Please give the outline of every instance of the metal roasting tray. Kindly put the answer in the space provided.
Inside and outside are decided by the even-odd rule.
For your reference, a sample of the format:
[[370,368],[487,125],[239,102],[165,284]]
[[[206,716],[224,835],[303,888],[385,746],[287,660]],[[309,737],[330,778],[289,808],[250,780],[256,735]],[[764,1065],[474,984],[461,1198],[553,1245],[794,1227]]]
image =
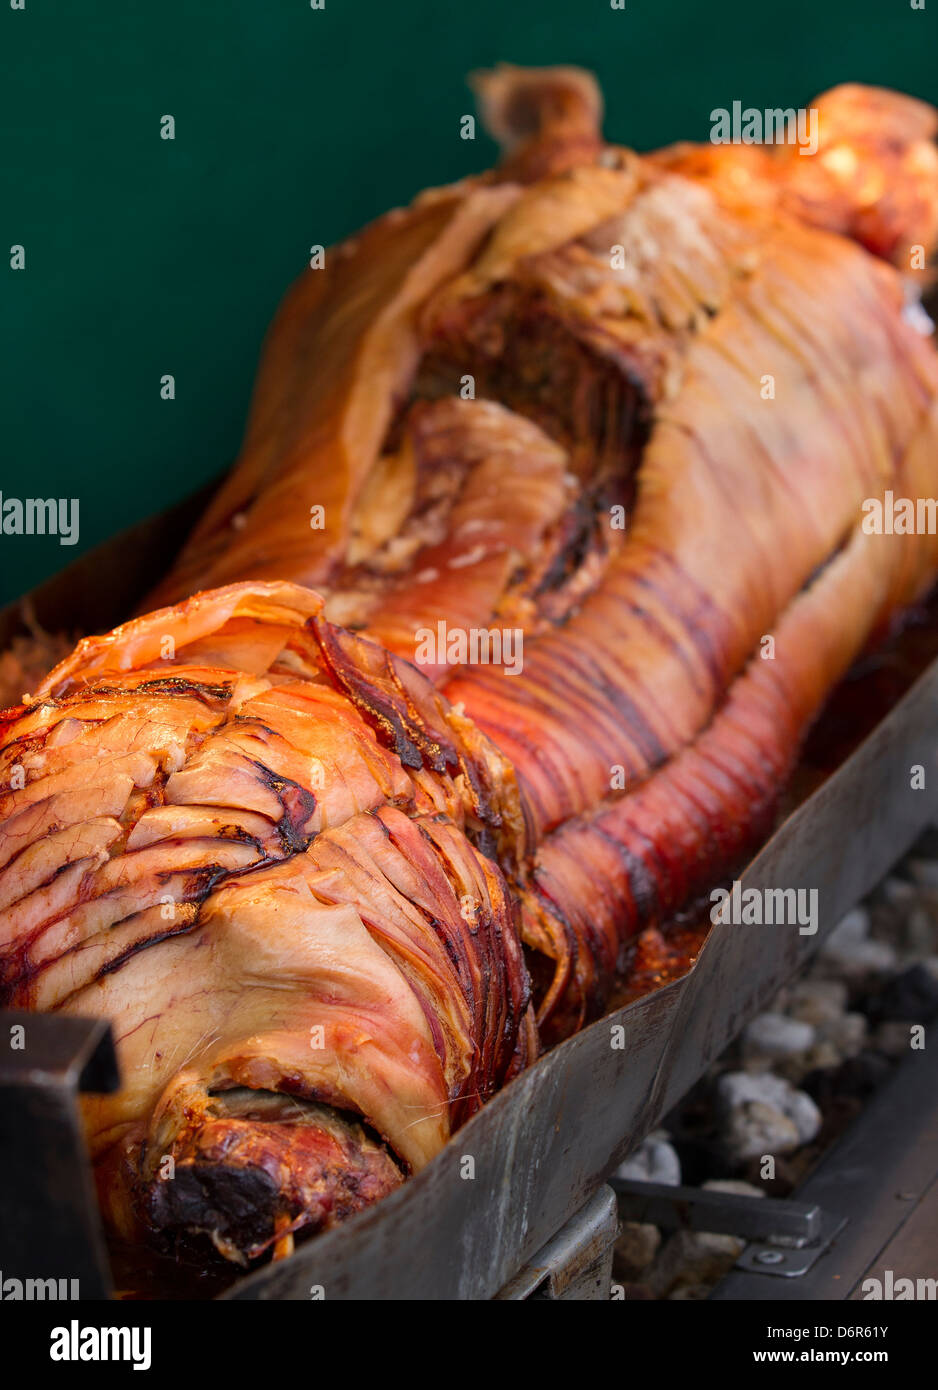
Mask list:
[[[291,1258],[259,1269],[227,1289],[225,1300],[309,1299],[319,1286],[327,1299],[486,1299],[494,1297],[594,1194],[613,1169],[680,1099],[738,1032],[806,962],[843,914],[885,874],[927,824],[938,816],[938,658],[825,783],[790,815],[740,876],[744,887],[818,889],[820,925],[816,936],[801,935],[795,926],[717,926],[688,974],[595,1023],[546,1055],[476,1115],[426,1169],[377,1205],[300,1247]],[[35,613],[48,627],[83,622],[99,630],[120,620],[158,569],[164,568],[205,498],[201,497],[113,539],[35,592]],[[0,644],[21,627],[16,604],[0,613]],[[909,769],[916,763],[926,767],[925,788],[911,790]],[[625,1047],[613,1047],[613,1029],[624,1028]],[[474,1176],[464,1176],[466,1156],[473,1158]],[[0,1206],[19,1198],[0,1192]]]

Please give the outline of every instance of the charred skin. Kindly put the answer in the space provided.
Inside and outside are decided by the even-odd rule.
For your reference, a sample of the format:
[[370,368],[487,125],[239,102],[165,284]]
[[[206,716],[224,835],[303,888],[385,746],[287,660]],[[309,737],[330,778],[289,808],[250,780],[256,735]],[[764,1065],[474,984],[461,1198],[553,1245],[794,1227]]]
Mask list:
[[[931,108],[891,93],[846,86],[822,97],[819,150],[677,146],[645,158],[602,142],[596,84],[575,69],[500,70],[476,80],[482,113],[506,152],[496,172],[423,195],[336,250],[290,292],[270,332],[241,459],[150,603],[176,605],[81,645],[1,727],[0,978],[11,1002],[115,1018],[127,1087],[87,1106],[105,1210],[115,1228],[174,1243],[209,1239],[229,1260],[248,1261],[374,1201],[431,1158],[458,1125],[537,1053],[520,933],[535,973],[540,1039],[553,1044],[604,1011],[635,936],[726,876],[766,832],[811,720],[857,655],[936,579],[938,537],[864,532],[865,498],[938,494],[938,356],[904,314],[909,248],[938,238],[938,170]],[[524,666],[462,664],[420,643],[436,627],[522,631]]]
[[[186,1109],[184,1125],[156,1136],[136,1158],[135,1183],[142,1222],[170,1249],[207,1237],[223,1257],[241,1264],[258,1258],[279,1242],[300,1233],[327,1229],[391,1192],[403,1182],[403,1174],[384,1143],[366,1135],[357,1117],[344,1117],[331,1107],[297,1102],[288,1096],[241,1090],[200,1097]],[[165,1157],[172,1158],[172,1169],[165,1169]]]

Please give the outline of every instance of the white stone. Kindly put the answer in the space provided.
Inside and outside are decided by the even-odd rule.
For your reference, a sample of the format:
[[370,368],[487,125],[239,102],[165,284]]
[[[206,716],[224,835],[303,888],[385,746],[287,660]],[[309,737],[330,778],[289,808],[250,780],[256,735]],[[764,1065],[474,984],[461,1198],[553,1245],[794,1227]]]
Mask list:
[[844,916],[827,939],[825,945],[842,945],[848,942],[858,942],[868,938],[871,924],[871,917],[867,908],[861,906],[853,909]]
[[799,1133],[794,1121],[775,1106],[756,1100],[749,1100],[733,1108],[726,1120],[723,1140],[726,1153],[733,1162],[739,1163],[768,1154],[776,1155],[789,1153],[798,1147],[800,1142]]
[[831,1045],[843,1059],[856,1055],[862,1048],[866,1040],[868,1025],[864,1015],[857,1013],[846,1013],[820,1026],[819,1031],[819,1039]]
[[839,1065],[843,1059],[839,1050],[830,1042],[820,1039],[809,1051],[798,1058],[777,1064],[776,1071],[797,1086],[808,1073],[817,1069],[831,1068]]
[[729,1270],[744,1248],[744,1241],[730,1235],[682,1230],[674,1233],[663,1246],[649,1272],[646,1281],[659,1298],[667,1295],[677,1286],[713,1285]]
[[897,965],[897,954],[895,948],[887,943],[875,940],[848,937],[836,941],[832,938],[823,944],[819,954],[827,969],[834,969],[848,979],[857,979],[867,975],[881,975],[890,973]]
[[617,1276],[626,1282],[639,1282],[641,1276],[654,1259],[660,1247],[662,1238],[659,1230],[654,1224],[646,1223],[624,1222],[615,1245],[615,1263]]
[[665,1131],[656,1131],[647,1137],[639,1147],[616,1169],[616,1176],[623,1179],[658,1183],[677,1186],[681,1181],[680,1160]]
[[847,987],[842,981],[832,980],[807,979],[796,982],[790,989],[788,1007],[789,1016],[817,1027],[837,1019],[845,1012],[847,1004]]
[[816,1036],[815,1029],[810,1023],[788,1017],[778,1013],[764,1013],[751,1020],[744,1030],[742,1037],[744,1051],[750,1054],[757,1054],[770,1059],[786,1058],[803,1053],[813,1045]]
[[821,1113],[811,1098],[782,1078],[764,1073],[729,1072],[722,1075],[717,1084],[716,1092],[717,1106],[720,1113],[728,1118],[734,1110],[748,1103],[757,1102],[774,1108],[790,1119],[795,1126],[800,1144],[809,1142],[816,1136],[821,1124]]

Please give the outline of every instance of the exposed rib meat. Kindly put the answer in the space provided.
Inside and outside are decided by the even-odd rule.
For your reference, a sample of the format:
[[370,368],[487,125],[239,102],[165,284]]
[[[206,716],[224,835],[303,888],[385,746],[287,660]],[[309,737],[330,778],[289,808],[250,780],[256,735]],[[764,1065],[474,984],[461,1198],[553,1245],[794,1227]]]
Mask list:
[[[461,702],[511,758],[542,830],[588,809],[608,786],[610,766],[622,764],[632,782],[681,748],[707,723],[731,681],[809,577],[860,523],[863,498],[880,495],[938,389],[934,349],[901,321],[902,296],[892,276],[857,248],[792,226],[761,248],[760,265],[691,343],[684,358],[682,388],[674,398],[660,403],[639,473],[638,494],[625,547],[611,560],[602,584],[566,626],[531,643],[519,679],[483,667],[461,671],[445,685],[451,699]],[[776,400],[762,400],[758,384],[765,373],[775,379]],[[826,298],[818,299],[814,285],[825,282]]]
[[[425,194],[410,212],[394,211],[333,252],[328,276],[310,272],[299,281],[272,325],[255,392],[255,400],[240,466],[216,496],[168,582],[157,590],[149,606],[178,601],[198,589],[246,578],[274,579],[287,574],[306,584],[322,584],[349,544],[352,504],[377,461],[399,394],[406,389],[419,355],[413,314],[429,293],[460,266],[518,194],[511,184],[492,188],[467,185]],[[323,527],[312,530],[311,508],[322,507]]]
[[[566,452],[529,421],[489,401],[445,398],[433,403],[418,402],[406,419],[402,449],[413,456],[413,468],[429,496],[411,506],[411,523],[360,563],[335,572],[325,608],[331,619],[363,628],[384,646],[413,660],[421,631],[434,630],[441,615],[458,630],[498,625],[532,631],[561,617],[599,579],[607,549],[596,512],[578,492]],[[436,660],[421,659],[422,670],[433,679],[441,676],[449,667],[444,652]],[[593,567],[584,564],[588,549],[593,551]]]

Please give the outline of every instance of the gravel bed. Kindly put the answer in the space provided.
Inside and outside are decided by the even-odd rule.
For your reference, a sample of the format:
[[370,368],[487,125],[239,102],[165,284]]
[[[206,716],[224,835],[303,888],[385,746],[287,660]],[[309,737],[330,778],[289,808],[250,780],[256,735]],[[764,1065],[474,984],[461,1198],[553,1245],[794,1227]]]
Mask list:
[[[766,1011],[755,1018],[664,1123],[617,1171],[623,1177],[774,1197],[788,1197],[911,1049],[924,1046],[925,1027],[938,1013],[938,828],[928,829],[907,855],[865,901],[846,916],[824,942],[805,973],[781,991]],[[616,1246],[613,1277],[631,1299],[703,1299],[733,1265],[745,1242],[728,1235],[682,1231],[669,1233],[647,1224],[625,1223]]]

